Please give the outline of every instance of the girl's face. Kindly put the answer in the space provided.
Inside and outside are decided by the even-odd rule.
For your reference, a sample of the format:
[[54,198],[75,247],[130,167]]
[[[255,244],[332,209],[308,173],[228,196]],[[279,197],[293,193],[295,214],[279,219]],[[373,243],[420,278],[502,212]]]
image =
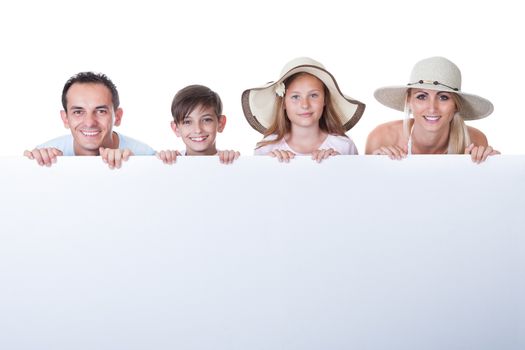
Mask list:
[[449,128],[451,122],[457,109],[451,93],[449,92],[421,89],[412,89],[410,95],[408,102],[416,123],[420,126],[429,131],[436,131]]
[[306,128],[315,127],[319,127],[319,121],[323,114],[325,103],[324,85],[321,80],[309,74],[303,73],[294,79],[287,88],[285,93],[284,100],[286,113],[292,125]]

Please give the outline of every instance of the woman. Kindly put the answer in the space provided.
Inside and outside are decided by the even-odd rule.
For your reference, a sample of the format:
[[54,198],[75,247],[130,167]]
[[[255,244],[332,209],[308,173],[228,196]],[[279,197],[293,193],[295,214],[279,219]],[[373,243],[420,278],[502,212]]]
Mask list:
[[404,120],[389,122],[378,126],[368,135],[365,154],[386,155],[393,159],[400,159],[409,154],[470,154],[473,161],[479,163],[486,160],[488,156],[498,154],[488,143],[485,135],[479,130],[465,125],[464,120],[471,120],[484,118],[492,113],[493,107],[491,102],[481,97],[461,92],[461,73],[459,69],[454,63],[443,57],[431,57],[418,62],[413,68],[409,82],[406,86],[394,86],[381,88],[375,91],[374,95],[378,101],[388,107],[405,112],[406,116]]

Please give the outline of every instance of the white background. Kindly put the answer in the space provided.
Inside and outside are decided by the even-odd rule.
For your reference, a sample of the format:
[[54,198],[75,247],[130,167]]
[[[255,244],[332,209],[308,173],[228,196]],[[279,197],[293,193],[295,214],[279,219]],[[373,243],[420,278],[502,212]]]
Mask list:
[[423,58],[439,55],[449,58],[459,66],[463,74],[463,91],[486,97],[494,103],[495,111],[488,119],[468,123],[484,131],[492,145],[506,154],[524,154],[525,140],[522,136],[524,117],[521,107],[522,83],[525,79],[523,44],[524,23],[517,2],[507,0],[470,2],[445,0],[433,2],[403,0],[399,1],[294,1],[268,0],[252,2],[224,1],[132,1],[125,4],[120,1],[29,1],[5,2],[0,5],[1,65],[0,156],[20,155],[25,149],[67,132],[59,119],[61,90],[66,80],[79,71],[91,70],[106,73],[118,86],[124,111],[123,124],[117,130],[148,143],[156,149],[183,147],[169,127],[171,101],[176,91],[189,84],[199,83],[209,86],[221,95],[228,121],[224,134],[218,138],[218,147],[239,149],[243,154],[251,154],[255,144],[261,137],[244,119],[240,102],[242,91],[276,79],[285,62],[299,56],[309,56],[322,62],[335,76],[344,93],[368,104],[363,118],[349,134],[362,154],[367,135],[377,124],[402,117],[402,113],[383,107],[373,97],[373,91],[380,86],[405,84],[414,63]]

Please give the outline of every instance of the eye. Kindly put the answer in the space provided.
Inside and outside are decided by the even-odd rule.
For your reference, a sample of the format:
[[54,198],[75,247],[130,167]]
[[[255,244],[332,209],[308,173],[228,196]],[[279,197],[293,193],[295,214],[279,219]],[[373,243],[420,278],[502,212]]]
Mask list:
[[203,123],[208,124],[213,123],[213,118],[208,117],[203,119]]
[[108,110],[104,109],[97,109],[97,114],[100,115],[104,116],[104,115],[108,114]]
[[189,119],[184,119],[182,123],[184,125],[191,125],[191,120]]
[[73,116],[78,117],[82,116],[83,115],[83,111],[81,110],[76,110],[72,111]]
[[318,98],[319,96],[319,94],[317,93],[312,93],[310,96],[313,98]]
[[290,96],[290,98],[291,100],[296,101],[300,99],[300,96],[298,94],[294,94]]
[[425,100],[426,98],[426,94],[417,94],[415,97],[416,99],[421,100]]
[[446,101],[450,99],[451,98],[447,95],[440,95],[440,97],[439,97],[441,101]]

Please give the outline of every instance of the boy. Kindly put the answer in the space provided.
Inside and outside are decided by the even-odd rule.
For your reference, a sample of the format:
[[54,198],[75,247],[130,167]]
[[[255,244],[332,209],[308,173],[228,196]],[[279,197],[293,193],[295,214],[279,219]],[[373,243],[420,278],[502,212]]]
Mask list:
[[230,164],[239,157],[240,153],[232,150],[218,151],[216,147],[216,135],[224,130],[226,122],[226,116],[222,114],[222,103],[218,94],[207,87],[200,85],[190,85],[177,92],[172,102],[171,112],[174,119],[171,123],[171,127],[175,134],[180,137],[186,146],[186,150],[181,153],[173,150],[161,151],[157,153],[157,157],[167,164],[171,164],[175,162],[177,155],[188,156],[218,155],[221,163],[226,164]]

